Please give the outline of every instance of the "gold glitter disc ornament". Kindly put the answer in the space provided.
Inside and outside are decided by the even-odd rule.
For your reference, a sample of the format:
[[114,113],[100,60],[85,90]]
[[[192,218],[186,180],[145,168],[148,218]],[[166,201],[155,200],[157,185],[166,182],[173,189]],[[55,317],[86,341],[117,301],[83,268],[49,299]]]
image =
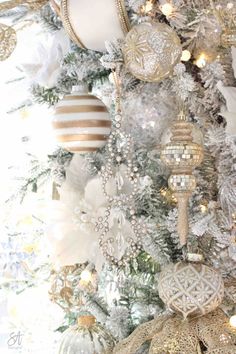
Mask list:
[[141,80],[151,82],[158,82],[169,76],[172,72],[175,65],[180,61],[182,54],[182,48],[180,40],[175,31],[165,24],[157,22],[146,22],[134,26],[126,36],[123,48],[124,59],[127,70],[135,77]]
[[111,354],[115,343],[114,339],[101,325],[97,323],[95,317],[90,315],[85,315],[83,316],[79,316],[77,321],[77,325],[71,327],[64,332],[60,346],[59,350],[59,354],[73,354],[77,353],[92,354]]
[[168,307],[178,313],[182,314],[184,318],[204,315],[213,311],[221,304],[224,296],[224,284],[221,275],[218,271],[199,262],[180,262],[178,263],[169,265],[161,272],[158,285],[159,296]]
[[88,89],[86,84],[82,83],[79,85],[73,87],[72,94],[66,96],[60,101],[58,103],[55,108],[54,118],[52,123],[55,131],[56,139],[60,146],[73,153],[83,153],[96,151],[105,145],[111,130],[111,122],[108,109],[100,99],[93,95],[88,93]]
[[15,30],[11,27],[4,24],[0,24],[0,61],[4,61],[5,60],[11,55],[15,48],[17,43],[17,39]]

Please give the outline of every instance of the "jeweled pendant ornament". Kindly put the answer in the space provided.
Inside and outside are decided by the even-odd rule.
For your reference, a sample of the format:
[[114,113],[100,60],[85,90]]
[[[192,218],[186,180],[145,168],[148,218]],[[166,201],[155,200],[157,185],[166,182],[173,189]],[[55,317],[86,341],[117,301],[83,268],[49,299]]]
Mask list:
[[159,22],[150,21],[143,23],[134,26],[126,36],[123,48],[124,60],[126,68],[132,75],[141,80],[151,82],[158,82],[171,75],[172,72],[175,65],[180,61],[182,53],[182,48],[180,40],[175,31],[167,25]]
[[194,168],[202,163],[203,157],[203,147],[195,142],[194,143],[192,134],[193,128],[193,124],[187,121],[186,113],[182,110],[178,116],[176,121],[174,121],[172,129],[172,137],[170,138],[170,142],[163,146],[161,152],[161,159],[167,166],[171,168],[171,174],[168,181],[169,186],[178,202],[178,233],[180,238],[180,242],[182,246],[186,244],[189,230],[188,221],[188,202],[190,197],[196,186],[196,180],[192,173]]

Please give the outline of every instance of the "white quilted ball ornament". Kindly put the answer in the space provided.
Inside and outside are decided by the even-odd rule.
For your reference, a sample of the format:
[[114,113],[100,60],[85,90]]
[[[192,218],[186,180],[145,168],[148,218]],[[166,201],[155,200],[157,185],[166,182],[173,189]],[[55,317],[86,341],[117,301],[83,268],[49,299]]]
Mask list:
[[158,82],[171,75],[174,67],[180,60],[182,55],[182,48],[180,40],[176,33],[172,28],[165,24],[157,22],[146,22],[134,26],[126,36],[123,48],[124,59],[127,70],[135,77],[141,80],[151,82]]
[[107,108],[101,100],[93,95],[88,93],[87,85],[82,84],[79,86],[74,86],[71,94],[66,96],[56,105],[55,109],[54,118],[52,123],[55,131],[56,139],[60,146],[73,153],[84,153],[97,151],[97,150],[105,145],[111,130],[111,120]]
[[218,271],[199,262],[181,262],[169,265],[161,272],[158,287],[160,297],[167,306],[174,311],[182,314],[184,318],[204,315],[213,311],[221,304],[224,296],[224,284],[221,275]]

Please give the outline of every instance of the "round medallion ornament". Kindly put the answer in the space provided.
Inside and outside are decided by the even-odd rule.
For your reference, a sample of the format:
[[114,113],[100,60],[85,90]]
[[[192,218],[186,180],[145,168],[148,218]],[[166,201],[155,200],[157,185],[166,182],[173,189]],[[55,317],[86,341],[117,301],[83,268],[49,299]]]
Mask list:
[[171,74],[175,65],[180,61],[182,54],[182,49],[180,40],[176,33],[166,24],[155,22],[146,22],[134,26],[126,36],[123,51],[125,64],[127,69],[132,75],[141,80],[151,82],[157,82],[162,80]]
[[[105,41],[110,41],[116,39],[123,38],[125,34],[129,31],[130,27],[128,16],[124,4],[124,0],[61,0],[59,13],[63,23],[64,27],[72,41],[81,47],[93,50],[101,51],[105,51]],[[54,8],[58,14],[58,4],[53,0]]]
[[168,307],[178,313],[180,313],[186,318],[189,316],[195,316],[204,315],[216,309],[222,302],[224,294],[224,284],[220,272],[201,263],[185,262],[178,262],[180,263],[168,265],[160,274],[158,289],[160,297]]
[[113,338],[101,325],[97,323],[95,317],[88,315],[84,316],[79,316],[77,325],[76,325],[66,330],[63,335],[59,350],[59,354],[73,354],[77,353],[96,354],[111,354],[115,343]]
[[55,131],[56,139],[60,146],[73,153],[80,153],[93,152],[104,146],[107,140],[111,130],[111,122],[107,108],[100,99],[93,95],[88,93],[87,86],[83,84],[79,86],[74,86],[72,94],[66,96],[56,105],[55,109],[54,118],[52,123]]
[[5,60],[11,55],[14,50],[17,43],[17,39],[15,30],[11,27],[4,24],[0,24],[0,61],[4,61]]

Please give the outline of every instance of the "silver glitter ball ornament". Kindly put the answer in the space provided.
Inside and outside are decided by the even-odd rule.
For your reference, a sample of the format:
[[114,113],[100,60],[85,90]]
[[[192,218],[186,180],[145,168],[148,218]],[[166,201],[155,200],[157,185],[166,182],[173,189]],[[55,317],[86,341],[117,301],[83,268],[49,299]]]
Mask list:
[[115,343],[114,339],[99,323],[98,324],[93,316],[85,315],[85,316],[79,316],[77,325],[71,327],[64,332],[62,338],[60,345],[58,354],[106,354],[111,353]]
[[127,70],[138,79],[150,82],[158,82],[169,76],[172,72],[174,67],[180,60],[182,53],[182,49],[180,40],[175,31],[165,24],[156,22],[146,22],[134,26],[126,36],[123,48],[124,59]]

